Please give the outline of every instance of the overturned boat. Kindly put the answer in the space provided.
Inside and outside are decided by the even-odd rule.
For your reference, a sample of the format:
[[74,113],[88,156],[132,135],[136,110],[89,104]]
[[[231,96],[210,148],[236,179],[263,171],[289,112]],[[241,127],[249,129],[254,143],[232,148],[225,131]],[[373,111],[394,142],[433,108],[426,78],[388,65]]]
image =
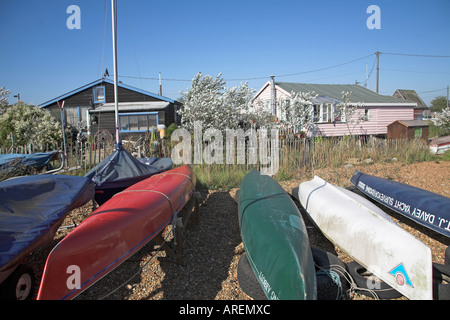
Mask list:
[[316,176],[312,180],[301,183],[298,189],[298,196],[302,205],[312,220],[327,238],[351,257],[368,270],[407,298],[412,299],[429,300],[433,299],[433,288],[432,257],[430,248],[400,227],[385,213],[373,203],[361,196],[348,190],[333,185]]
[[351,179],[351,183],[360,191],[365,195],[392,210],[428,228],[445,236],[450,237],[450,198],[425,190],[405,184],[362,173],[357,170]]
[[39,300],[49,300],[72,299],[81,293],[110,272],[135,253],[173,222],[177,215],[190,199],[195,187],[195,176],[192,169],[187,165],[180,167],[152,176],[115,195],[96,210],[55,246],[47,258],[37,298]]
[[238,213],[241,235],[248,261],[266,297],[271,300],[309,300],[317,298],[316,277],[314,263],[306,227],[297,207],[286,191],[272,178],[254,170],[246,175],[241,184],[238,205]]

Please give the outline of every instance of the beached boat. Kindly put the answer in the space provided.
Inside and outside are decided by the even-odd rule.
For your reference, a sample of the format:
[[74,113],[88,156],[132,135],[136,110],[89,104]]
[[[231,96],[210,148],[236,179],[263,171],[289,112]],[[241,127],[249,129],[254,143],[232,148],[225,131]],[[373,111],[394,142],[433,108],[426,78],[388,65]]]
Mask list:
[[61,167],[57,169],[52,168],[50,165],[51,162],[63,156],[62,152],[58,151],[51,151],[49,152],[42,152],[30,154],[21,154],[17,153],[0,155],[0,174],[4,174],[11,173],[14,175],[19,175],[27,173],[33,170],[37,171],[42,170],[45,166],[47,169],[47,173],[52,173],[58,170],[62,169],[63,163],[61,159]]
[[124,190],[134,184],[151,176],[171,169],[173,164],[172,159],[168,157],[158,158],[136,158],[123,148],[120,143],[115,151],[87,173],[85,176],[91,179],[95,182],[95,200],[100,206],[117,193]]
[[47,259],[38,294],[38,299],[72,299],[103,277],[135,253],[152,239],[174,220],[178,212],[182,209],[192,196],[195,185],[195,176],[188,164],[154,176],[137,183],[114,196],[95,211],[54,247]]
[[[70,211],[83,205],[94,197],[94,185],[90,179],[83,177],[60,175],[33,175],[13,178],[0,182],[0,283],[9,281],[10,277],[24,260],[35,250],[45,244],[51,242],[57,230]],[[33,282],[30,276],[21,277],[21,275],[17,275],[16,280],[20,286],[16,288],[14,283],[9,286],[17,292],[7,292],[8,297],[17,299],[26,298],[29,293],[33,293],[29,285]]]
[[450,136],[443,136],[445,137],[440,137],[432,140],[429,145],[431,152],[435,154],[443,154],[448,150],[450,150]]
[[[298,198],[312,220],[327,238],[365,268],[387,284],[408,298],[427,300],[433,299],[432,257],[430,248],[397,225],[391,218],[373,203],[361,196],[348,190],[333,185],[316,176],[312,180],[301,183],[298,190]],[[376,286],[371,287],[376,290]]]
[[351,180],[358,190],[368,197],[374,200],[392,210],[428,228],[445,236],[450,237],[450,198],[425,190],[405,184],[369,175],[356,171]]
[[242,181],[238,203],[238,213],[241,236],[249,263],[261,286],[268,299],[295,299],[299,300],[316,299],[317,295],[315,267],[306,228],[303,220],[297,207],[290,197],[278,183],[270,177],[253,169]]
[[152,163],[147,163],[149,158],[137,159],[130,154],[123,148],[120,137],[119,122],[118,76],[117,45],[117,6],[115,0],[111,0],[112,26],[113,63],[114,75],[114,95],[115,117],[115,143],[116,147],[115,151],[85,175],[92,179],[96,185],[95,199],[99,205],[103,204],[115,194],[153,175],[170,169],[173,164],[171,158],[167,157],[163,158],[153,158]]

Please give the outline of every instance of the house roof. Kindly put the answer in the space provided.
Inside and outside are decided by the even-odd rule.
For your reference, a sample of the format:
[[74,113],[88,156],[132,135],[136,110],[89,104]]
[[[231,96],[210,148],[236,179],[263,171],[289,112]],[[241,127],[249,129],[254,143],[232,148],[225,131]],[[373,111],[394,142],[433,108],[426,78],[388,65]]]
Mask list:
[[[161,110],[167,107],[171,103],[164,101],[148,101],[144,102],[119,102],[119,107],[121,112],[134,111],[142,111]],[[115,103],[105,103],[98,106],[94,109],[89,111],[92,113],[95,112],[108,112],[115,111]]]
[[420,98],[418,94],[413,90],[397,89],[393,95],[394,97],[398,97],[412,102],[416,102],[418,108],[428,108],[424,101]]
[[[59,96],[53,99],[43,103],[39,105],[39,108],[43,108],[75,94],[84,90],[90,87],[93,87],[100,84],[104,82],[114,84],[114,81],[107,78],[102,78],[97,80]],[[162,96],[140,89],[122,83],[118,83],[118,87],[121,87],[130,90],[162,100],[170,103],[174,103],[175,101],[169,98]]]
[[398,120],[393,123],[397,122],[402,124],[407,127],[425,127],[429,126],[428,123],[425,122],[421,120]]
[[[320,96],[326,96],[338,100],[342,100],[342,92],[351,92],[350,102],[354,103],[373,104],[401,104],[405,106],[405,100],[397,97],[381,95],[364,87],[354,84],[313,84],[299,83],[277,82],[275,84],[289,93],[294,92],[314,92]],[[406,105],[416,105],[416,103],[408,102]]]
[[[325,97],[339,101],[342,100],[342,92],[352,92],[350,99],[350,103],[360,103],[364,105],[386,105],[417,106],[417,103],[408,101],[397,97],[381,95],[364,87],[354,84],[315,84],[299,83],[279,82],[275,82],[275,85],[283,90],[288,94],[295,92],[315,92],[320,97]],[[261,92],[270,84],[269,80],[255,96],[253,99],[256,99]]]

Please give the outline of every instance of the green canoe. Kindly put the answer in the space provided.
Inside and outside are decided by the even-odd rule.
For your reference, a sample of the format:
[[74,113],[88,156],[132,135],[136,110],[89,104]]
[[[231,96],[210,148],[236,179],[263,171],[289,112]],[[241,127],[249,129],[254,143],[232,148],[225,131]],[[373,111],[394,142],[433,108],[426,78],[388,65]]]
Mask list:
[[238,203],[239,222],[243,244],[250,264],[264,292],[268,299],[293,300],[312,300],[317,298],[316,277],[313,258],[305,225],[298,209],[288,194],[277,182],[270,177],[253,170],[242,180]]

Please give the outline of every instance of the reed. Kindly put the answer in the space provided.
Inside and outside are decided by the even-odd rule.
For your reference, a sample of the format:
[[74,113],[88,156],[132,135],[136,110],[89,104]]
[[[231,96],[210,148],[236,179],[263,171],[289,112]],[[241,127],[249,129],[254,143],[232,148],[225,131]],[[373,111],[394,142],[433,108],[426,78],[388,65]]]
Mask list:
[[[342,137],[338,138],[330,138],[281,140],[279,153],[280,159],[279,170],[273,177],[279,181],[294,179],[310,179],[314,174],[314,170],[324,168],[333,169],[348,165],[370,165],[374,163],[389,163],[393,161],[398,161],[402,163],[408,163],[437,160],[437,156],[431,153],[427,142],[423,140],[391,140],[371,138],[367,139],[362,139],[355,137]],[[212,165],[201,164],[193,166],[199,183],[202,187],[214,190],[219,189],[229,190],[231,188],[238,187],[244,176],[253,168],[260,170],[259,165],[238,165],[234,164]]]

